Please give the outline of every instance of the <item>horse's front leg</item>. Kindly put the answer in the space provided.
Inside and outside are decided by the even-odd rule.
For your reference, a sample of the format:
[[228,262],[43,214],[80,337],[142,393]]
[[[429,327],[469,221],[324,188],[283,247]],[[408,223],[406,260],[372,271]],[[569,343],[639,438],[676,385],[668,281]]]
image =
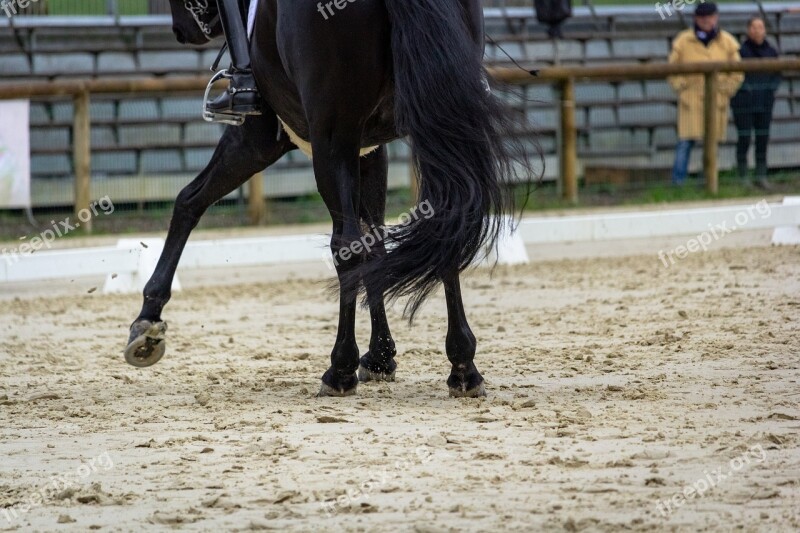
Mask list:
[[320,396],[347,396],[355,393],[358,383],[356,374],[359,364],[359,351],[355,336],[355,320],[357,303],[358,281],[346,276],[364,260],[364,252],[359,215],[359,180],[360,172],[359,149],[360,129],[354,124],[349,127],[339,122],[339,127],[330,135],[312,135],[313,158],[315,175],[319,191],[331,215],[333,224],[331,243],[331,250],[339,281],[340,304],[337,336],[331,355],[331,366],[323,375]]
[[222,137],[209,164],[195,179],[180,192],[177,198],[164,248],[153,274],[144,289],[144,301],[140,314],[131,326],[125,360],[132,365],[139,367],[151,366],[160,360],[165,351],[166,323],[161,320],[162,310],[171,297],[171,285],[182,253],[190,234],[208,207],[239,187],[255,174],[261,171],[294,147],[284,135],[277,141],[275,136],[278,126],[276,115],[267,113],[261,116],[250,116],[242,127],[228,127]]

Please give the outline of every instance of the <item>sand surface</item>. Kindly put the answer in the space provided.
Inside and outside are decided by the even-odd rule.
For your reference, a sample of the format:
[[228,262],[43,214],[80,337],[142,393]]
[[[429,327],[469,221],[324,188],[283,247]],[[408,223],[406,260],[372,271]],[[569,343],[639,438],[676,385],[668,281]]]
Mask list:
[[[463,282],[468,314],[479,343],[477,363],[487,381],[487,399],[449,400],[444,382],[450,369],[444,354],[445,310],[441,293],[432,299],[411,328],[394,308],[389,315],[399,350],[397,383],[362,383],[355,398],[315,398],[335,335],[337,307],[317,281],[298,279],[191,289],[176,294],[163,315],[169,324],[167,356],[156,367],[140,370],[125,365],[122,354],[129,324],[139,311],[139,296],[104,296],[78,284],[72,294],[47,297],[26,294],[2,299],[0,320],[0,529],[99,531],[188,530],[508,531],[735,530],[780,532],[800,529],[800,248],[749,247],[695,254],[666,269],[654,255],[548,261],[468,275]],[[368,342],[368,315],[361,311],[358,324],[362,351]]]

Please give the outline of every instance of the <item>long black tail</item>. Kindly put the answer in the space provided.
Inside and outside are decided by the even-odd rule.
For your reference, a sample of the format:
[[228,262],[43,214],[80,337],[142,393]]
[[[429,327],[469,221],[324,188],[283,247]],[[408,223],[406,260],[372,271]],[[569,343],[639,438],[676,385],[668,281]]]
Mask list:
[[412,223],[389,229],[389,254],[363,264],[357,273],[366,285],[390,299],[410,295],[406,312],[411,317],[444,277],[466,269],[486,245],[494,245],[507,214],[514,212],[513,192],[507,185],[533,176],[522,149],[515,149],[511,135],[514,125],[502,103],[489,92],[479,47],[467,24],[462,0],[386,0],[392,30],[391,37],[394,66],[396,123],[400,132],[410,137],[415,165],[420,179],[419,200],[426,216],[411,217]]

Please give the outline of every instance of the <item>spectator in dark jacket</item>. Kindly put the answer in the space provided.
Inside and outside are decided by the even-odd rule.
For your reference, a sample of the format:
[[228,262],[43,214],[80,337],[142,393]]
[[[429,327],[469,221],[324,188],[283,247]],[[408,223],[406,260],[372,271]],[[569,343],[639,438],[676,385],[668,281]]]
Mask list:
[[[739,177],[749,185],[747,156],[752,133],[755,132],[756,185],[766,190],[769,186],[767,179],[767,150],[775,93],[781,81],[781,75],[777,73],[746,73],[744,83],[731,102],[738,134],[737,151],[737,164]],[[741,58],[778,58],[778,52],[766,39],[766,30],[764,21],[761,17],[755,16],[748,21],[747,38],[740,48]]]

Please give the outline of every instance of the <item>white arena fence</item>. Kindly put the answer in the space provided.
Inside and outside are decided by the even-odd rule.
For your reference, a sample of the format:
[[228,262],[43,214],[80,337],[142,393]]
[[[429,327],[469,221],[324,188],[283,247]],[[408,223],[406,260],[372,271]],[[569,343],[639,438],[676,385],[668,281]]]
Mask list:
[[[753,211],[754,205],[728,205],[720,207],[588,215],[531,217],[523,219],[515,233],[504,235],[496,248],[487,252],[483,264],[513,264],[528,263],[526,245],[556,243],[585,242],[690,235],[706,232],[711,228],[724,225],[728,228],[773,229],[773,244],[800,244],[800,197],[786,197],[782,203],[764,204],[764,216],[748,216],[745,223],[743,215]],[[27,282],[52,279],[71,279],[84,276],[106,276],[105,293],[123,293],[140,292],[153,271],[164,244],[163,239],[143,239],[127,238],[119,241],[116,247],[99,247],[39,252],[0,261],[0,283]],[[196,241],[188,243],[180,261],[179,270],[301,263],[329,260],[329,237],[322,234],[295,235]],[[177,278],[172,290],[180,290]]]

